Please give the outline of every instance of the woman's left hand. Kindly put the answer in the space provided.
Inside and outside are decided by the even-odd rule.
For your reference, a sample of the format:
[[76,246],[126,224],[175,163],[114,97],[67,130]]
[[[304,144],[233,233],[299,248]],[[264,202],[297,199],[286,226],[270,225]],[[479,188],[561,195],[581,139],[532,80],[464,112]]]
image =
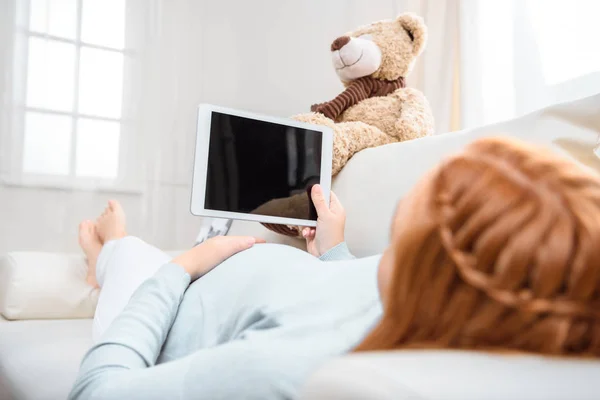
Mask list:
[[341,203],[332,190],[330,193],[330,202],[329,207],[326,203],[322,189],[319,184],[312,187],[311,197],[318,215],[317,224],[316,228],[303,228],[302,235],[306,240],[308,253],[318,258],[340,243],[344,242],[344,234],[346,217],[344,209]]
[[235,254],[250,248],[257,243],[265,243],[264,239],[257,238],[249,236],[217,236],[207,240],[173,259],[171,262],[180,265],[191,277],[194,280],[205,274],[224,261]]

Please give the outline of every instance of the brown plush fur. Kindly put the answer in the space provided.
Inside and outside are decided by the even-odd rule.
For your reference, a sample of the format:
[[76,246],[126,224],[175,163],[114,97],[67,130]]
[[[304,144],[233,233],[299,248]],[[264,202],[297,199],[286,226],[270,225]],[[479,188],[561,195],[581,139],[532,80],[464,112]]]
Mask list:
[[[421,92],[413,88],[401,88],[386,96],[371,97],[347,109],[335,122],[318,113],[310,113],[293,116],[296,120],[330,126],[334,131],[333,176],[337,174],[354,154],[364,149],[390,143],[418,138],[432,134],[434,129],[434,120],[429,104]],[[411,71],[415,61],[424,49],[426,42],[427,30],[422,18],[410,13],[404,13],[394,20],[379,21],[347,34],[347,36],[356,37],[369,33],[382,52],[382,60],[380,68],[371,75],[372,78],[394,80],[407,75]],[[349,82],[342,82],[347,86]]]
[[358,29],[353,35],[358,36],[369,33],[373,35],[373,39],[382,51],[382,65],[378,71],[371,75],[374,78],[389,80],[394,80],[401,76],[406,77],[412,69],[416,59],[424,50],[427,38],[427,29],[422,18],[410,13],[401,14],[395,21],[380,21],[366,27]]
[[[337,175],[353,155],[364,149],[417,138],[432,134],[434,129],[434,121],[430,107],[424,95],[414,88],[400,88],[385,96],[371,97],[363,100],[344,111],[335,121],[326,117],[322,114],[313,112],[294,116],[295,120],[328,126],[333,129],[334,137],[332,175]],[[381,66],[369,76],[376,79],[394,80],[407,75],[411,71],[416,59],[424,49],[426,42],[427,30],[422,18],[410,13],[404,13],[394,20],[378,21],[346,35],[353,38],[369,33],[381,51]],[[280,210],[285,210],[287,215],[294,216],[288,199],[278,199],[269,203],[270,214],[278,215]],[[293,204],[300,205],[296,198]],[[347,86],[352,82],[343,82]],[[308,200],[300,202],[305,204]]]

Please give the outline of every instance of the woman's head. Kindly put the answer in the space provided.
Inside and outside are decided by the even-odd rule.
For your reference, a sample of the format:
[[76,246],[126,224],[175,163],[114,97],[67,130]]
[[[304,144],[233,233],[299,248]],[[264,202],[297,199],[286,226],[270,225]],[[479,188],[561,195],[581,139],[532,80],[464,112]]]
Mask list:
[[509,139],[482,139],[470,145],[460,154],[447,160],[426,176],[400,204],[392,225],[392,242],[381,261],[379,275],[380,289],[384,305],[384,316],[379,324],[356,350],[389,349],[403,347],[427,347],[520,350],[547,354],[600,355],[600,178],[571,162],[543,150]]

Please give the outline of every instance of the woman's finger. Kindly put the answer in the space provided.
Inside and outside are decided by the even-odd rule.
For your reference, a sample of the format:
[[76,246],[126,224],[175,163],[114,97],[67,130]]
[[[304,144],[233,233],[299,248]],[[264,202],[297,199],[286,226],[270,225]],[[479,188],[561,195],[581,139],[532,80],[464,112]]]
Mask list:
[[233,251],[241,251],[251,247],[256,243],[256,238],[249,236],[245,237],[237,237],[233,240],[235,240],[237,245],[232,248]]
[[249,236],[223,236],[221,240],[220,245],[224,255],[229,256],[252,247],[255,243],[263,243],[265,240]]
[[315,236],[315,232],[316,232],[314,228],[307,228],[309,227],[302,229],[302,236],[308,241],[309,241],[313,240]]

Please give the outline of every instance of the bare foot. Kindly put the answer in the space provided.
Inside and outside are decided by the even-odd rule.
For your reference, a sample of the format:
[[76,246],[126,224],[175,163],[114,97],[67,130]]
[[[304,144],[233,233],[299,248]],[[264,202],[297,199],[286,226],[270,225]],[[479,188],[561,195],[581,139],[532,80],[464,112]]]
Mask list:
[[125,213],[119,202],[115,200],[110,200],[102,215],[96,219],[96,228],[99,237],[103,244],[107,242],[107,241],[119,239],[127,236],[126,229],[126,220]]
[[78,237],[80,246],[84,252],[87,259],[88,267],[88,271],[86,281],[88,284],[94,287],[99,287],[96,277],[96,264],[98,256],[102,248],[102,243],[96,231],[96,227],[94,221],[86,220],[80,223],[79,228],[79,233]]

